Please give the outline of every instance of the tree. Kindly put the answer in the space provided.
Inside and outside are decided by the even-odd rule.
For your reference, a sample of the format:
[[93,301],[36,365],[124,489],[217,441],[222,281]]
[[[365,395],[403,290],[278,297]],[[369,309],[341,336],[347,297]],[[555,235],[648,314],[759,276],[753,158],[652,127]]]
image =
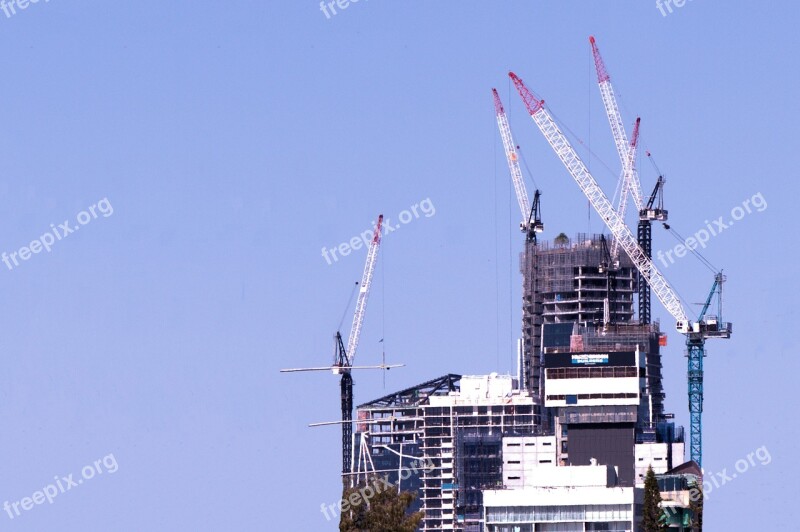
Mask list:
[[342,501],[347,501],[341,515],[339,528],[340,532],[415,532],[424,515],[422,511],[409,514],[409,510],[416,497],[416,493],[405,491],[398,493],[396,486],[388,483],[385,478],[375,477],[368,483],[345,489]]
[[664,520],[664,515],[660,505],[662,501],[655,474],[651,465],[648,469],[644,486],[643,517],[641,528],[642,532],[655,532],[667,529]]
[[569,244],[569,237],[563,232],[558,235],[554,238],[554,243],[559,246],[565,246]]
[[690,507],[693,515],[692,526],[692,530],[696,532],[702,532],[703,518],[703,499],[702,480],[699,479],[690,491],[691,496],[690,499],[691,500]]

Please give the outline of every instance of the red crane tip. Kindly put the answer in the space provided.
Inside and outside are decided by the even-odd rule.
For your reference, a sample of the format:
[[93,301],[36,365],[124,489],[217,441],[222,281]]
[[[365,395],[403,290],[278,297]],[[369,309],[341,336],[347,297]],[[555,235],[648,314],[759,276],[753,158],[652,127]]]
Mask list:
[[589,40],[591,44],[595,44],[595,40],[594,36],[590,36],[589,39]]
[[495,108],[496,114],[498,117],[506,113],[505,112],[497,90],[494,88],[492,89]]
[[525,86],[521,78],[519,78],[514,72],[509,72],[509,77],[512,79],[530,114],[532,116],[542,109],[544,104],[544,100],[539,99],[536,95]]

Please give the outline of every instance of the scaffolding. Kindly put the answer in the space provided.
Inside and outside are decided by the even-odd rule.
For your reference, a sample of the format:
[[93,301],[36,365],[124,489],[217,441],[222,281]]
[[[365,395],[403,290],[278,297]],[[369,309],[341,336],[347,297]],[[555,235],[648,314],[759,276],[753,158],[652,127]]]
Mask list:
[[[620,255],[618,267],[611,265],[605,269],[601,266],[608,261],[603,238],[610,242],[610,236],[578,234],[574,240],[562,243],[544,242],[537,244],[536,253],[522,253],[521,267],[527,286],[533,286],[538,294],[529,290],[527,295],[533,298],[537,296],[542,305],[541,314],[544,323],[578,322],[583,323],[602,322],[604,317],[604,302],[607,298],[616,323],[632,322],[634,295],[637,291],[637,271],[627,255]],[[615,275],[609,276],[608,269],[612,269]]]
[[520,357],[520,387],[539,399],[539,404],[544,404],[543,379],[541,359],[542,349],[541,341],[543,324],[556,323],[603,323],[606,302],[616,323],[632,323],[634,314],[633,305],[634,295],[637,291],[637,275],[636,270],[629,258],[622,254],[612,277],[600,266],[607,261],[603,239],[610,243],[610,238],[603,235],[579,233],[572,241],[564,238],[560,241],[528,243],[520,256],[520,269],[523,277],[522,341]]

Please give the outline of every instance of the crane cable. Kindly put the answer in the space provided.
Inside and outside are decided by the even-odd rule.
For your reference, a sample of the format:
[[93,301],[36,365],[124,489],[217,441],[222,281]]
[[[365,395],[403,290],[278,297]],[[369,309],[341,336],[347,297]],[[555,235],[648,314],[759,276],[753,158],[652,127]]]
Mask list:
[[686,242],[687,240],[668,224],[664,223],[664,227],[678,240],[705,266],[713,273],[715,274],[719,273],[720,270],[716,268],[713,264],[698,251],[696,249],[692,249]]
[[533,174],[530,169],[528,165],[527,161],[519,145],[517,145],[516,150],[519,154],[524,166],[527,173],[534,185],[535,189],[539,190],[540,189],[538,184],[533,176]]
[[342,326],[352,303],[354,296],[359,285],[359,281],[356,281],[352,290],[347,304],[344,310],[338,326],[336,331],[341,331]]
[[591,150],[591,148],[574,132],[558,117],[551,107],[547,106],[547,109],[553,118],[555,122],[577,141],[580,145],[586,149],[588,153],[598,161],[608,172],[616,180],[618,177],[609,165],[601,157]]

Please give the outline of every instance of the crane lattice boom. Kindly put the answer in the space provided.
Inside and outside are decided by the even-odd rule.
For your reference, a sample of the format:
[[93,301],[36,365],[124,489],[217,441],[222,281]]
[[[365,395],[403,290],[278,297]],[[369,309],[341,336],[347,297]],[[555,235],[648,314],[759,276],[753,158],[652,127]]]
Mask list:
[[520,78],[512,72],[509,74],[533,119],[548,142],[610,230],[615,238],[656,294],[658,298],[670,314],[676,319],[679,331],[688,330],[689,326],[687,315],[677,295],[661,273],[641,248],[596,181],[544,106],[544,101],[535,96],[524,84]]
[[610,78],[608,72],[593,36],[591,36],[590,40],[597,73],[599,86],[603,103],[612,132],[620,160],[623,167],[624,179],[630,180],[628,187],[638,211],[642,209],[643,204],[641,187],[637,173],[633,169],[628,173],[627,169],[628,161],[629,144]]
[[[637,185],[638,181],[638,176],[635,182],[633,175],[636,171],[635,163],[638,145],[640,122],[640,118],[636,119],[629,147],[627,151],[625,164],[623,165],[622,188],[617,209],[620,218],[624,221],[628,202],[627,200],[629,191]],[[619,242],[615,239],[612,244],[611,255],[614,260],[618,260],[619,246]]]
[[523,223],[523,229],[530,215],[530,205],[520,166],[515,144],[512,136],[508,119],[496,89],[492,89],[494,99],[497,122],[500,132],[516,195],[522,215]]
[[372,240],[369,247],[364,271],[356,304],[350,335],[348,341],[348,347],[346,351],[346,366],[351,367],[354,361],[364,319],[366,307],[378,253],[381,237],[383,215],[380,215],[377,222]]

